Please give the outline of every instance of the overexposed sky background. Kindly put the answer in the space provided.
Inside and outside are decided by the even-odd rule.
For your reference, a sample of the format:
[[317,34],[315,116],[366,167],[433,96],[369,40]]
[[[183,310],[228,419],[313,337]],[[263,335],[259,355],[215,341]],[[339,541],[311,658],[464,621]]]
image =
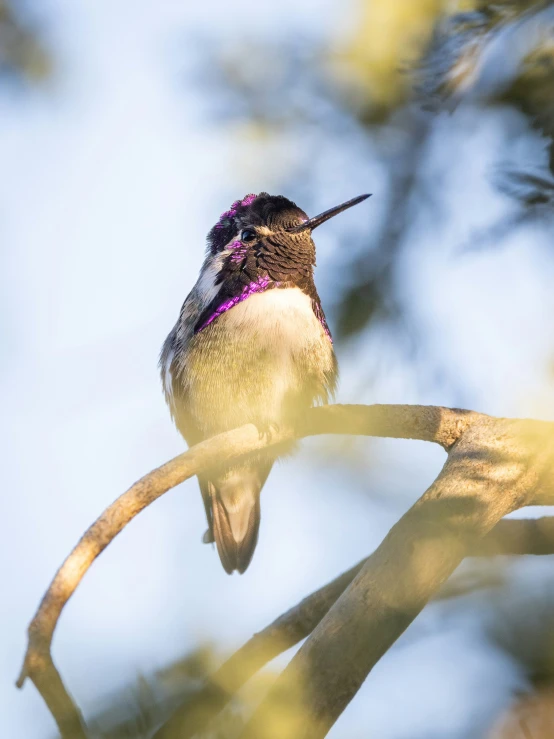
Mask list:
[[[194,39],[240,36],[261,35],[307,27],[317,35],[344,23],[344,5],[337,0],[267,3],[205,1],[201,3],[49,0],[42,8],[61,66],[53,90],[0,97],[0,329],[3,344],[0,397],[6,424],[2,433],[2,465],[4,470],[0,665],[0,737],[31,739],[53,735],[53,722],[33,686],[13,688],[25,648],[25,628],[54,572],[88,525],[138,477],[184,450],[163,401],[157,370],[158,351],[198,273],[207,232],[233,198],[272,187],[273,175],[262,166],[237,167],[236,141],[203,117],[204,93],[194,81]],[[315,442],[308,442],[296,458],[276,467],[263,491],[261,542],[245,576],[226,576],[213,549],[200,544],[206,521],[196,481],[184,483],[139,516],[96,562],[64,612],[53,644],[54,659],[86,718],[111,692],[181,656],[204,637],[225,648],[236,646],[300,598],[374,549],[397,517],[431,482],[443,459],[442,451],[415,442],[364,442],[373,461],[367,486],[379,496],[362,496],[353,477],[351,490],[339,465],[326,466]],[[473,132],[462,112],[439,120],[448,149],[458,151],[442,191],[450,219],[423,227],[404,262],[403,288],[412,313],[427,328],[430,345],[453,375],[463,378],[463,400],[479,410],[504,415],[553,416],[550,367],[554,343],[545,343],[554,310],[552,263],[546,256],[546,235],[530,228],[517,233],[504,249],[453,256],[451,248],[507,206],[491,189],[485,175],[503,140],[493,113]],[[335,739],[374,736],[384,739],[440,738],[458,727],[460,735],[480,715],[485,726],[521,679],[506,657],[484,645],[476,618],[445,619],[440,606],[426,612],[376,670],[330,734]],[[443,384],[418,385],[410,368],[398,364],[364,391],[364,401],[457,403],[457,393]],[[350,390],[363,375],[362,359],[380,348],[377,342],[341,350],[343,382],[338,400],[358,400]],[[375,198],[338,218],[333,228],[361,227],[380,195],[370,161],[354,176]],[[312,195],[317,212],[358,193],[337,167],[331,197],[323,187]],[[318,235],[318,281],[332,294],[332,276],[326,270],[335,242],[323,229]],[[445,155],[440,148],[428,156],[430,169]]]

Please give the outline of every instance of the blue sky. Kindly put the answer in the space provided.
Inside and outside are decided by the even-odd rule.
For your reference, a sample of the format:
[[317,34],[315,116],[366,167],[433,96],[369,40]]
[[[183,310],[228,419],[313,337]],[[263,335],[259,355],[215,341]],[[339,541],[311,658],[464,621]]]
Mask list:
[[[260,34],[308,25],[324,33],[329,24],[342,23],[342,5],[335,0],[270,4],[202,2],[51,2],[44,9],[61,63],[61,74],[52,92],[33,93],[26,99],[0,98],[0,209],[3,355],[0,397],[10,427],[3,432],[4,471],[2,579],[8,596],[1,607],[0,734],[15,739],[51,735],[52,722],[35,689],[29,684],[18,694],[13,687],[25,646],[25,628],[57,567],[95,517],[137,478],[184,449],[162,399],[156,364],[159,350],[200,267],[206,233],[230,199],[270,187],[262,167],[238,168],[234,138],[204,121],[202,91],[189,80],[194,59],[182,50],[187,37]],[[212,549],[199,543],[206,523],[194,480],[171,492],[135,520],[97,561],[65,610],[54,641],[54,656],[64,678],[87,716],[138,673],[164,666],[203,638],[216,639],[224,648],[238,644],[293,603],[373,549],[399,514],[432,480],[442,461],[442,451],[411,442],[368,442],[372,488],[384,491],[377,500],[344,487],[345,475],[337,465],[323,466],[316,442],[308,442],[300,455],[275,469],[263,493],[261,539],[252,566],[244,577],[225,575]],[[457,244],[506,206],[487,184],[486,172],[503,140],[493,114],[473,133],[462,114],[440,122],[448,145],[461,153],[448,175],[443,194],[450,220],[422,227],[404,263],[405,299],[450,371],[464,377],[467,401],[484,412],[551,417],[553,409],[547,366],[553,347],[546,342],[553,310],[552,263],[545,256],[541,231],[520,231],[505,248],[453,258],[447,247]],[[520,678],[504,657],[485,647],[472,618],[444,625],[440,609],[429,610],[414,627],[413,634],[380,664],[332,732],[331,737],[365,737],[367,716],[380,739],[414,739],[414,726],[436,737],[468,720],[468,707],[491,716]],[[456,402],[453,393],[437,383],[421,391],[408,367],[398,364],[363,393],[367,402]],[[351,401],[363,358],[380,349],[375,342],[344,351],[341,399]],[[318,239],[320,272],[323,278],[334,246],[330,232]],[[313,198],[321,210],[334,204],[320,191]],[[335,228],[357,224],[355,208]],[[429,156],[429,168],[446,155],[444,147]],[[348,197],[357,194],[340,182],[334,186]],[[379,198],[379,181],[367,183]]]

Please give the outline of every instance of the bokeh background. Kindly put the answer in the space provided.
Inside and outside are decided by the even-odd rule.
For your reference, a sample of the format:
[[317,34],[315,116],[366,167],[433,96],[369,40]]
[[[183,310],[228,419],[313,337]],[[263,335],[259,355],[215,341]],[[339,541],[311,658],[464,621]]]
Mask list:
[[[423,0],[281,0],[277,3],[165,0],[0,0],[0,294],[2,442],[0,736],[15,739],[53,737],[56,728],[34,687],[14,688],[25,646],[25,628],[54,572],[86,527],[133,481],[184,449],[164,404],[156,365],[159,349],[199,271],[207,231],[234,199],[262,190],[287,195],[312,215],[364,191],[374,196],[317,231],[318,263],[316,280],[336,343],[341,370],[339,402],[452,404],[502,416],[554,417],[554,257],[552,245],[553,17],[550,3]],[[140,515],[96,562],[64,612],[54,640],[54,658],[74,698],[103,736],[147,736],[170,702],[215,663],[295,602],[373,550],[391,526],[431,482],[442,464],[443,452],[421,442],[331,439],[307,440],[298,455],[275,468],[263,492],[261,537],[252,565],[244,576],[227,577],[211,547],[200,544],[206,521],[195,480],[182,484]],[[424,612],[376,668],[329,735],[335,739],[465,739],[527,736],[499,728],[508,711],[536,711],[551,682],[553,562],[547,558],[465,562],[448,592]],[[216,735],[227,738],[249,709],[246,695]]]

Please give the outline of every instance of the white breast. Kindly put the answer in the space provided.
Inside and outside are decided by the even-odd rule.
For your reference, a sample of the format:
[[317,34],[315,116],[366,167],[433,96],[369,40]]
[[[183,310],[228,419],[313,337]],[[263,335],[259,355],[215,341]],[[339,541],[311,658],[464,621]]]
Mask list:
[[226,324],[237,334],[249,334],[245,338],[252,339],[273,347],[276,353],[286,352],[288,354],[303,350],[310,344],[329,340],[313,311],[311,299],[299,288],[288,288],[282,289],[274,288],[261,293],[252,295],[228,311],[225,315]]
[[298,288],[274,288],[250,296],[220,315],[188,343],[179,380],[183,385],[181,396],[186,396],[187,412],[208,435],[254,420],[266,419],[278,422],[284,412],[291,412],[290,404],[297,402],[308,407],[315,399],[324,397],[328,381],[335,368],[332,343],[313,311],[311,299]]
[[258,374],[268,379],[266,390],[258,390],[257,394],[248,393],[250,409],[257,418],[265,415],[273,419],[279,419],[284,398],[293,390],[301,391],[308,379],[307,368],[318,373],[331,372],[333,367],[333,350],[331,342],[313,311],[311,299],[298,288],[276,288],[250,296],[217,319],[225,321],[227,330],[231,331],[244,348],[239,361],[244,362],[245,368],[258,360],[263,370]]

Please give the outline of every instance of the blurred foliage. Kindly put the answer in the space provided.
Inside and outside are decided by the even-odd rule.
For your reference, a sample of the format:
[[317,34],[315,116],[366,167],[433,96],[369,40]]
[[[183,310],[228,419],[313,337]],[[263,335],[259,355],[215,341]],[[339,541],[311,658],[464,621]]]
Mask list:
[[535,587],[530,587],[525,595],[512,593],[505,590],[499,592],[493,600],[493,608],[494,618],[489,621],[487,631],[489,637],[494,644],[504,650],[519,663],[533,688],[541,688],[546,685],[554,688],[554,599],[552,587],[554,582],[551,576],[535,583]]
[[351,90],[350,100],[352,107],[369,120],[386,119],[391,111],[404,102],[410,94],[410,82],[403,69],[410,68],[420,60],[425,51],[437,20],[450,4],[447,0],[414,0],[395,2],[358,0],[355,8],[356,22],[353,31],[344,42],[339,43],[338,50],[332,57],[332,66],[339,72],[341,83]]
[[[110,695],[109,702],[87,721],[87,736],[96,739],[151,739],[164,726],[163,739],[238,739],[258,704],[267,696],[278,674],[266,668],[256,673],[238,693],[232,696],[222,709],[220,696],[224,688],[209,680],[215,672],[215,666],[223,660],[210,645],[202,645],[182,659],[150,676],[139,676],[134,684],[122,691]],[[295,735],[290,730],[291,724],[305,724],[305,717],[300,706],[301,690],[291,685],[272,695],[258,733],[259,739],[278,739],[283,735]],[[168,727],[164,725],[177,708],[187,711],[185,721]]]
[[[494,181],[501,191],[519,201],[523,208],[519,222],[528,222],[528,216],[534,217],[545,213],[544,205],[552,207],[554,188],[554,99],[552,95],[554,84],[554,5],[549,1],[524,2],[514,1],[501,3],[478,3],[476,12],[453,15],[437,24],[432,42],[420,69],[420,96],[431,109],[452,108],[465,102],[480,106],[501,105],[509,106],[523,113],[531,126],[542,134],[548,151],[548,166],[539,174],[505,167],[500,169]],[[511,221],[505,231],[518,223]],[[494,235],[497,239],[500,233],[495,229]]]
[[[278,673],[266,667],[252,676],[248,660],[234,664],[235,669],[245,669],[248,680],[237,694],[224,683],[218,683],[216,677],[223,658],[212,645],[204,644],[199,646],[183,658],[149,676],[140,675],[134,684],[122,691],[111,694],[107,703],[91,717],[86,719],[88,734],[92,739],[152,739],[178,708],[185,714],[179,721],[164,729],[163,739],[238,739],[259,703],[269,695],[271,699],[263,716],[256,726],[258,739],[279,739],[281,735],[294,736],[296,732],[289,727],[307,723],[298,698],[303,694],[296,683],[281,689],[280,694],[271,694],[270,690]],[[459,608],[459,599],[465,596],[477,596],[483,592],[487,600],[502,603],[509,584],[509,576],[505,558],[487,559],[467,559],[441,588],[434,599],[435,603],[447,603],[455,599],[455,607]],[[255,655],[254,661],[258,667],[260,663]],[[239,684],[245,683],[244,678],[239,678]]]
[[[431,180],[425,168],[436,133],[433,112],[468,104],[476,117],[487,107],[518,110],[541,135],[550,151],[550,169],[540,160],[533,171],[499,165],[493,183],[514,201],[513,216],[476,236],[476,244],[488,244],[503,237],[513,228],[550,213],[554,194],[554,100],[552,96],[554,64],[554,6],[552,2],[513,0],[486,2],[482,0],[356,0],[348,30],[324,40],[302,37],[251,39],[247,55],[241,40],[203,50],[205,63],[204,89],[210,90],[211,113],[218,122],[239,134],[241,166],[253,167],[253,161],[288,194],[307,208],[321,182],[333,182],[322,165],[339,168],[355,182],[368,181],[364,167],[375,161],[380,165],[378,184],[380,212],[372,211],[371,226],[364,224],[363,233],[347,234],[348,251],[341,250],[339,278],[333,292],[335,331],[338,339],[351,337],[369,327],[386,326],[396,345],[413,353],[426,343],[406,310],[398,285],[403,251],[417,222],[424,218],[437,219],[441,178],[452,162],[444,157],[444,172],[434,171]],[[351,257],[345,266],[345,253]]]
[[540,579],[530,578],[528,583],[519,583],[519,587],[515,589],[513,579],[506,582],[505,587],[492,594],[489,616],[486,632],[492,644],[504,651],[516,662],[527,681],[526,689],[514,695],[511,705],[499,718],[487,739],[514,739],[521,737],[530,737],[534,739],[549,739],[553,736],[554,718],[554,604],[552,575]]
[[523,696],[516,700],[505,713],[501,715],[486,739],[549,739],[553,736],[554,718],[554,687],[549,688],[541,688],[532,694]]
[[551,141],[554,131],[554,103],[551,92],[554,79],[554,8],[550,2],[530,2],[479,3],[477,12],[455,14],[437,23],[432,42],[424,60],[424,84],[428,95],[435,95],[439,102],[458,103],[466,99],[482,102],[504,102],[521,110],[540,131]]
[[[213,670],[218,658],[212,647],[208,645],[202,645],[182,659],[150,676],[139,676],[135,684],[120,692],[110,695],[109,702],[91,718],[87,720],[88,734],[96,739],[150,739],[155,731],[164,723],[178,706],[193,698],[197,694],[207,677]],[[208,729],[201,735],[206,739],[233,739],[244,725],[244,715],[251,694],[245,698],[236,698],[220,713],[218,704],[214,703],[213,718]],[[265,687],[265,679],[261,677],[259,683]],[[179,731],[174,737],[178,739]]]
[[50,52],[47,48],[37,21],[32,19],[30,8],[23,2],[16,3],[12,0],[0,0],[0,82],[8,83],[35,83],[42,82],[52,74],[52,57]]

